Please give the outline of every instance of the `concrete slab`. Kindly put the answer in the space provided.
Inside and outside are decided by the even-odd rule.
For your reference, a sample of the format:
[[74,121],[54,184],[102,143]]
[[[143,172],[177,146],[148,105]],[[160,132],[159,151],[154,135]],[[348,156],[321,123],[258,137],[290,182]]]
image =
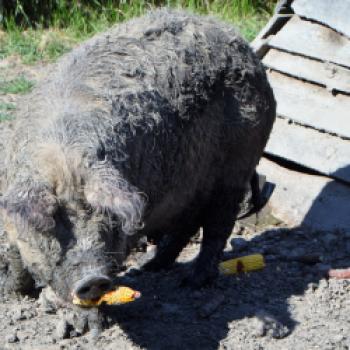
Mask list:
[[263,158],[258,167],[258,172],[262,174],[266,175],[268,181],[274,183],[276,186],[268,204],[273,216],[281,220],[291,227],[300,226],[317,230],[350,230],[350,187],[342,184],[334,180],[321,176],[310,175],[290,170],[280,166],[273,162]]

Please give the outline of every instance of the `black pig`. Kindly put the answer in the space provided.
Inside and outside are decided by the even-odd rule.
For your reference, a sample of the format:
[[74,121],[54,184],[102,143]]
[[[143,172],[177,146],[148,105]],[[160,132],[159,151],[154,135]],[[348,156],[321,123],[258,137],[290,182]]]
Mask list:
[[188,283],[195,287],[200,287],[212,281],[217,272],[217,264],[247,188],[268,139],[275,117],[275,101],[262,65],[247,44],[230,26],[209,18],[192,15],[185,12],[161,9],[118,26],[87,41],[59,60],[45,80],[23,102],[9,146],[1,207],[14,262],[12,282],[8,284],[13,289],[24,289],[32,278],[38,285],[49,286],[67,303],[75,293],[82,298],[96,298],[110,288],[113,275],[122,264],[136,236],[146,235],[160,242],[156,257],[144,267],[155,270],[170,266],[193,235],[203,226],[202,246]]

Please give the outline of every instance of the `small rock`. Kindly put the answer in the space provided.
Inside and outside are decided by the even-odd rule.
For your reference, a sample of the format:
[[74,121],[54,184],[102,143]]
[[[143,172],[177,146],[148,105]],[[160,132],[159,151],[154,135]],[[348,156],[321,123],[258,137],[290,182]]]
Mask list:
[[313,282],[312,282],[308,284],[308,288],[312,290],[313,291],[317,290],[318,286],[318,284]]
[[6,341],[9,343],[15,343],[19,341],[19,339],[16,332],[12,334],[11,334],[6,337]]
[[256,312],[256,314],[257,318],[262,322],[263,326],[263,330],[259,331],[263,335],[268,335],[273,338],[277,339],[281,339],[287,336],[290,332],[290,331],[287,326],[284,325],[280,322],[272,315],[263,310]]
[[21,308],[20,307],[13,313],[12,318],[15,321],[24,320],[25,318],[25,316],[24,316]]
[[29,320],[35,317],[36,315],[35,311],[29,310],[25,310],[23,313],[23,315],[24,319]]

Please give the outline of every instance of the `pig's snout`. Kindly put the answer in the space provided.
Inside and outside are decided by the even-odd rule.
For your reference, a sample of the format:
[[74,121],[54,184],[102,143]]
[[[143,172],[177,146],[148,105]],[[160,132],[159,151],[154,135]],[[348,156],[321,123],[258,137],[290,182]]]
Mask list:
[[73,291],[73,294],[83,300],[92,299],[96,299],[100,297],[112,288],[112,281],[108,277],[104,276],[88,276],[77,282]]

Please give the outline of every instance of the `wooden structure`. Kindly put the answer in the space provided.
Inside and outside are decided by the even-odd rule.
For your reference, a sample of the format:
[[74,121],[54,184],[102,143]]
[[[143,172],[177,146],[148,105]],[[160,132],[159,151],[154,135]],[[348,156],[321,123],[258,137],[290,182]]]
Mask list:
[[274,15],[251,45],[260,57],[267,68],[268,76],[276,97],[278,118],[266,149],[266,153],[295,163],[350,185],[350,0],[284,0],[279,3]]

